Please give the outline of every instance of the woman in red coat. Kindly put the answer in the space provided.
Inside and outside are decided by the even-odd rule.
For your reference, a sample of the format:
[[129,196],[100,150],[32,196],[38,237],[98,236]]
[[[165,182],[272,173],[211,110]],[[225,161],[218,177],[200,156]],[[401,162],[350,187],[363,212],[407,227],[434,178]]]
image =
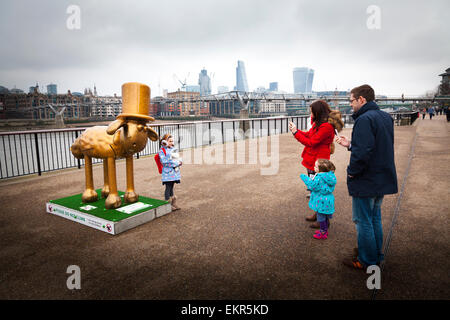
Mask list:
[[[307,170],[308,176],[311,176],[315,174],[314,169],[315,163],[317,159],[330,159],[330,154],[334,152],[334,146],[333,141],[335,134],[335,129],[341,131],[343,127],[343,123],[339,111],[332,111],[327,103],[322,100],[315,100],[310,106],[312,126],[310,130],[306,132],[301,131],[297,129],[294,123],[290,122],[289,127],[295,138],[305,146],[301,156],[303,159],[302,164]],[[316,221],[316,213],[306,218],[309,221]],[[317,223],[310,226],[312,227],[316,227]]]

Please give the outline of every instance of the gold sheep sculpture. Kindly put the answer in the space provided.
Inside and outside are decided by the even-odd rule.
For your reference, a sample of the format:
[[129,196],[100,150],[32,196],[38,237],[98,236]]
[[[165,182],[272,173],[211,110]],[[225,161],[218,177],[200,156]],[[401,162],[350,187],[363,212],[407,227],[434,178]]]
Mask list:
[[108,126],[95,126],[87,129],[75,140],[70,149],[72,153],[76,158],[85,160],[85,190],[81,197],[84,203],[94,202],[98,200],[98,196],[94,188],[92,170],[92,158],[103,158],[104,184],[101,197],[106,198],[104,206],[108,209],[120,208],[121,200],[118,194],[116,176],[115,159],[125,157],[126,161],[127,186],[124,201],[129,204],[138,201],[138,196],[135,192],[134,188],[133,155],[145,148],[148,138],[155,142],[159,139],[158,134],[145,124],[150,121],[156,120],[148,115],[150,98],[150,88],[143,84],[133,82],[122,84],[122,113]]

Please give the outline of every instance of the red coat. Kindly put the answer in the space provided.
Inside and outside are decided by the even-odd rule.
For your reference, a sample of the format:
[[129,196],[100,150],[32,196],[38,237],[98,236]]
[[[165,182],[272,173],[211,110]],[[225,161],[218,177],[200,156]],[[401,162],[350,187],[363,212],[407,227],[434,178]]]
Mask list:
[[330,123],[326,122],[326,123],[321,124],[318,130],[315,129],[315,123],[312,127],[308,132],[303,132],[299,130],[295,133],[294,137],[301,143],[305,146],[301,156],[303,157],[302,165],[308,169],[314,170],[314,166],[317,159],[330,159],[330,145],[333,141],[335,133],[334,132],[334,127]]

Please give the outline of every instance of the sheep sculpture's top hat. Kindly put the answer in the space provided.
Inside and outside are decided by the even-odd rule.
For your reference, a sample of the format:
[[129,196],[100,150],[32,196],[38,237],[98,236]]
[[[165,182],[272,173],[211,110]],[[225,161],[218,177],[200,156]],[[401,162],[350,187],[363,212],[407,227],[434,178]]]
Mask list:
[[148,121],[152,121],[156,120],[149,115],[150,89],[147,85],[135,82],[131,82],[122,84],[122,113],[117,116],[117,119],[126,118],[134,118],[143,119]]

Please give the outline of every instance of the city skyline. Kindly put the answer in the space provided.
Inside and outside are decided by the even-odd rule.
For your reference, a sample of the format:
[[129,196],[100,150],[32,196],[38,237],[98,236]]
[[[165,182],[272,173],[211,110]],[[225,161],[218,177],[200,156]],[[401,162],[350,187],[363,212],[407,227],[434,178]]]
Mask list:
[[[181,86],[173,78],[187,79],[187,86],[198,83],[196,76],[203,68],[216,75],[211,82],[212,93],[216,93],[219,86],[234,88],[236,60],[245,61],[249,90],[252,91],[276,81],[280,91],[293,92],[292,69],[298,66],[307,66],[315,70],[312,91],[348,90],[363,83],[370,83],[377,93],[389,95],[422,95],[438,86],[440,81],[438,75],[450,65],[449,31],[445,24],[449,5],[447,1],[432,1],[428,3],[405,1],[361,1],[357,3],[345,0],[338,3],[331,1],[314,2],[288,0],[275,3],[261,3],[253,0],[242,3],[234,0],[222,2],[193,1],[189,3],[175,1],[127,4],[119,1],[77,1],[80,14],[80,29],[70,29],[67,25],[73,14],[68,2],[56,2],[47,0],[18,2],[7,0],[2,2],[0,17],[1,33],[5,43],[0,53],[0,86],[21,88],[25,92],[37,82],[43,85],[54,83],[58,85],[58,93],[80,92],[96,83],[100,95],[120,95],[121,84],[131,81],[143,82],[151,87],[152,96],[163,95],[163,89],[173,92]],[[369,10],[373,5],[379,9],[379,28],[371,28],[374,12]]]

